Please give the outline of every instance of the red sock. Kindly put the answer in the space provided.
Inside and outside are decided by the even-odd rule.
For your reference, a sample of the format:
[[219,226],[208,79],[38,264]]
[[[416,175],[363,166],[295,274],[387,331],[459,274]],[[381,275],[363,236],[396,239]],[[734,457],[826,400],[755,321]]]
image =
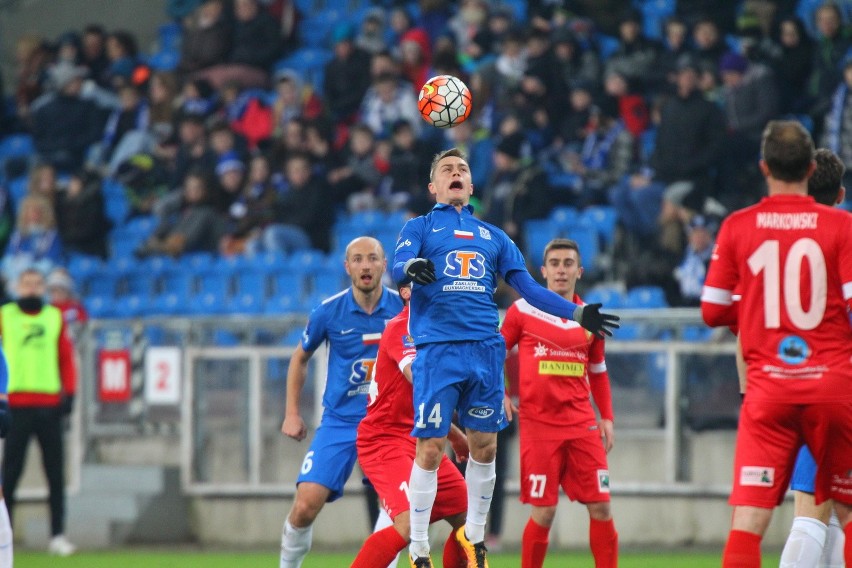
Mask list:
[[738,530],[730,530],[729,537],[723,555],[723,568],[761,568],[761,553],[760,548],[761,536],[750,532]]
[[530,518],[527,523],[523,534],[522,543],[522,568],[542,568],[547,551],[549,540],[549,527],[543,527]]
[[351,568],[366,568],[387,567],[394,559],[398,553],[406,547],[407,542],[396,530],[392,525],[373,534],[366,540],[354,561],[351,565]]
[[443,555],[443,568],[467,568],[467,560],[454,535],[456,530],[454,528],[450,533],[444,546]]
[[848,522],[844,530],[845,538],[844,553],[844,557],[845,563],[847,567],[852,567],[852,522]]
[[615,528],[613,519],[602,521],[590,519],[590,526],[589,530],[590,540],[590,546],[595,562],[596,568],[616,568],[618,563],[618,536]]

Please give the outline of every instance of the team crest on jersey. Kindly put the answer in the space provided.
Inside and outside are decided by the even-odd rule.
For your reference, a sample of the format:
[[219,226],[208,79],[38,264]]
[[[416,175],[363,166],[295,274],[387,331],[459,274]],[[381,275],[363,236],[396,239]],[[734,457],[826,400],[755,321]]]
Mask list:
[[774,478],[775,468],[762,466],[743,466],[740,470],[740,486],[771,487],[774,485]]
[[486,228],[481,226],[478,227],[480,237],[487,240],[491,240],[491,235],[490,231]]
[[361,359],[354,362],[352,366],[352,370],[348,382],[356,387],[348,391],[348,396],[353,396],[361,394],[368,394],[369,390],[369,385],[372,380],[374,367],[375,363],[375,359]]
[[785,363],[791,365],[797,365],[803,363],[809,358],[811,351],[805,340],[797,336],[786,336],[780,343],[778,349],[778,357]]
[[608,470],[597,470],[597,476],[598,482],[599,492],[604,493],[610,493],[610,478]]

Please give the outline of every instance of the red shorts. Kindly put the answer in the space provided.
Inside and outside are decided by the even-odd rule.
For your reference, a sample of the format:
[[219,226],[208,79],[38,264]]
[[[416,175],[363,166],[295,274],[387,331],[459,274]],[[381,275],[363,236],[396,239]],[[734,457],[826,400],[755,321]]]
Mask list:
[[740,415],[735,454],[733,488],[729,502],[733,505],[773,508],[781,503],[788,488],[798,450],[804,442],[808,445],[818,466],[815,484],[815,499],[818,504],[829,498],[852,505],[852,403],[847,402],[800,405],[764,402],[749,402],[747,396]]
[[[379,496],[383,507],[392,520],[400,513],[409,510],[408,487],[411,471],[415,456],[415,445],[407,441],[393,444],[385,438],[379,443],[362,443],[359,438],[357,446],[359,463],[365,476],[369,479]],[[431,516],[430,523],[467,511],[467,493],[465,481],[459,470],[445,454],[438,469],[438,489]]]
[[526,439],[522,436],[520,442],[521,502],[535,506],[555,506],[558,501],[558,489],[560,485],[571,500],[583,503],[603,502],[610,500],[609,474],[605,450],[599,431],[594,429],[582,437],[565,440],[538,440]]

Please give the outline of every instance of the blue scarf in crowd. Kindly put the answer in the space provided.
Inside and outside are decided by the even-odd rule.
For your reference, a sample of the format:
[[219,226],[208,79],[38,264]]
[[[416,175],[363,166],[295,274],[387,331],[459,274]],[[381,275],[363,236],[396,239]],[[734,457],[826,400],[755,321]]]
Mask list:
[[588,135],[585,139],[581,153],[581,159],[583,164],[587,169],[594,170],[601,170],[605,168],[609,154],[613,145],[618,137],[624,129],[624,123],[619,119],[606,133],[601,133],[596,130]]
[[848,87],[844,81],[837,89],[833,97],[831,109],[827,115],[826,126],[826,147],[835,153],[839,155],[841,142],[841,133],[843,125],[843,114],[846,104],[846,99],[848,92]]

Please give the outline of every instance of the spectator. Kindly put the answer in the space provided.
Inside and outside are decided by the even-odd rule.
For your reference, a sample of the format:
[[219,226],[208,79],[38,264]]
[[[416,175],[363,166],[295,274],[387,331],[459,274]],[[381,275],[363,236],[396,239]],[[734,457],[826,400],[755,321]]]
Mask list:
[[383,8],[379,7],[374,7],[369,9],[362,22],[359,33],[355,40],[355,46],[372,55],[379,53],[387,49],[387,45],[385,39],[385,12]]
[[119,164],[135,154],[147,152],[151,148],[153,140],[149,133],[150,119],[150,109],[139,88],[132,84],[125,84],[118,89],[121,104],[121,108],[112,112],[106,122],[100,146],[93,154],[93,165],[98,168],[106,165],[106,171],[111,174],[117,171]]
[[424,203],[425,197],[422,185],[424,179],[428,179],[430,158],[433,153],[424,142],[417,139],[414,129],[408,121],[399,120],[391,127],[391,144],[389,160],[388,182],[390,190],[389,207],[394,210],[406,207],[409,211],[428,212],[428,202]]
[[390,51],[386,50],[372,55],[370,62],[370,76],[372,80],[381,75],[386,74],[390,74],[402,79],[402,76],[398,62]]
[[[836,90],[832,100],[832,104],[825,118],[825,123],[821,145],[837,154],[844,164],[852,164],[852,56],[848,56],[844,62],[843,71],[843,80]],[[844,178],[844,186],[852,190],[852,174],[847,166]]]
[[345,204],[349,210],[360,210],[375,206],[375,194],[382,180],[382,174],[379,170],[376,158],[376,145],[375,136],[369,127],[359,123],[352,127],[348,144],[342,161],[328,173],[328,177],[337,204]]
[[818,35],[814,52],[814,58],[811,76],[809,80],[808,93],[813,101],[810,114],[814,122],[816,139],[820,137],[823,118],[831,105],[831,98],[842,79],[841,74],[841,62],[852,44],[852,28],[843,25],[842,15],[837,5],[827,1],[817,9],[814,15],[815,22]]
[[286,55],[293,51],[299,47],[298,28],[301,23],[301,15],[297,6],[298,2],[291,0],[265,0],[264,4],[268,12],[277,23],[279,29],[280,41],[282,55]]
[[317,249],[329,251],[329,233],[333,219],[330,210],[329,189],[320,178],[312,174],[310,160],[305,153],[293,153],[285,160],[284,169],[286,190],[276,204],[274,221],[248,249],[253,252],[276,250],[290,252],[311,247]]
[[222,221],[210,202],[210,184],[204,171],[194,170],[185,177],[180,200],[171,200],[159,209],[159,223],[152,236],[134,252],[139,257],[162,254],[178,257],[186,253],[195,252],[216,252],[223,229]]
[[274,135],[280,135],[288,122],[297,118],[314,119],[320,116],[322,109],[322,102],[310,86],[303,83],[299,73],[291,69],[284,68],[277,71],[275,75],[276,97],[272,104],[273,118],[272,127]]
[[392,125],[401,120],[407,122],[414,131],[415,136],[419,135],[423,123],[417,105],[417,100],[410,88],[393,75],[384,74],[375,78],[372,86],[366,93],[362,103],[361,112],[361,119],[373,132],[378,138],[388,138]]
[[109,61],[109,66],[107,70],[108,86],[114,89],[132,82],[132,78],[137,65],[138,48],[135,37],[127,30],[119,30],[109,34],[106,40],[106,50]]
[[617,72],[629,80],[648,89],[655,88],[661,81],[657,61],[662,47],[656,42],[645,38],[642,34],[642,22],[641,15],[636,9],[630,9],[623,17],[619,25],[619,46],[609,59],[606,66],[606,73]]
[[31,35],[24,35],[17,41],[15,50],[16,78],[15,96],[17,111],[20,118],[25,119],[29,117],[30,111],[30,106],[43,92],[48,79],[48,67],[51,55],[47,46],[41,38]]
[[75,32],[69,31],[60,35],[57,39],[55,44],[56,58],[55,63],[59,63],[64,62],[75,66],[81,64],[82,57],[81,52],[81,37]]
[[66,253],[76,253],[107,258],[106,238],[112,224],[105,214],[101,180],[95,172],[81,171],[72,174],[65,190],[57,195],[57,222],[60,238]]
[[[241,193],[231,205],[228,212],[229,229],[220,242],[220,252],[227,256],[245,253],[251,241],[260,237],[262,232],[272,221],[274,217],[274,210],[278,195],[277,190],[271,179],[271,172],[268,160],[262,155],[256,155],[251,159],[248,177]],[[257,245],[253,250],[260,250],[263,246]]]
[[506,114],[511,108],[511,96],[515,92],[523,77],[527,67],[526,56],[523,50],[522,34],[513,31],[506,35],[500,45],[500,49],[496,58],[478,68],[474,76],[478,78],[473,88],[473,92],[476,98],[473,105],[474,109],[479,107],[478,102],[489,101],[498,117]]
[[323,94],[333,118],[337,122],[344,122],[351,123],[360,107],[361,102],[370,84],[370,55],[353,44],[353,28],[347,23],[340,23],[333,29],[332,38],[334,46],[334,57],[326,66],[324,71]]
[[148,85],[148,98],[150,122],[149,128],[155,142],[159,144],[165,143],[172,136],[174,129],[173,124],[176,118],[175,101],[178,91],[177,79],[173,73],[160,71],[153,74]]
[[65,268],[59,267],[51,271],[46,280],[48,300],[50,304],[61,311],[64,323],[70,329],[78,325],[85,324],[89,318],[87,311],[75,294],[74,280]]
[[229,59],[231,63],[245,65],[266,71],[278,58],[280,51],[279,30],[274,20],[259,4],[257,0],[236,0],[234,5],[235,21],[233,39],[233,46]]
[[589,83],[576,83],[570,90],[569,100],[570,108],[568,113],[557,128],[557,138],[564,144],[577,151],[588,133],[591,117],[600,110],[593,104],[592,87]]
[[[488,179],[492,170],[492,157],[494,146],[492,139],[484,129],[477,130],[473,122],[468,120],[447,131],[445,136],[449,147],[456,147],[468,157],[471,173],[471,178],[474,188],[485,188]],[[419,180],[426,179],[428,175],[420,176]],[[422,195],[422,189],[419,190]]]
[[[130,216],[153,214],[154,207],[169,190],[169,175],[162,163],[154,159],[152,155],[139,154],[120,164],[114,178],[124,187],[126,196],[130,206]],[[173,194],[178,196],[178,191]]]
[[203,116],[195,113],[185,113],[179,118],[178,135],[179,144],[174,162],[170,184],[172,188],[181,186],[185,177],[190,170],[196,169],[208,172],[212,172],[215,168],[217,158],[209,146],[205,129]]
[[661,72],[665,73],[667,83],[666,88],[672,87],[676,81],[676,71],[678,59],[689,52],[688,41],[688,29],[686,25],[682,20],[675,18],[670,18],[666,20],[664,27],[663,50],[659,55],[658,62]]
[[179,110],[185,114],[194,114],[202,116],[203,119],[213,114],[216,109],[216,93],[214,87],[207,79],[202,78],[198,78],[184,83],[178,105]]
[[617,71],[612,70],[606,73],[604,85],[605,91],[614,103],[613,115],[617,114],[623,125],[633,137],[638,137],[648,128],[650,120],[648,108],[644,98],[630,82],[628,78]]
[[726,53],[727,48],[721,35],[718,26],[715,21],[711,18],[704,17],[695,23],[692,34],[693,46],[693,57],[697,65],[706,62],[716,66],[721,58]]
[[432,50],[429,36],[425,30],[418,28],[408,30],[401,38],[399,46],[402,71],[403,76],[414,88],[417,93],[420,88],[428,79],[432,61]]
[[35,268],[40,271],[46,273],[64,261],[63,248],[57,230],[53,207],[47,199],[41,196],[32,195],[26,197],[22,202],[19,209],[16,227],[0,264],[0,269],[7,283],[8,292],[12,295],[19,277],[27,268]]
[[89,24],[83,30],[81,51],[82,57],[81,63],[88,69],[88,75],[101,87],[108,87],[108,74],[109,60],[106,54],[106,33],[103,27],[98,24]]
[[231,52],[232,30],[225,12],[224,0],[205,0],[200,6],[195,9],[189,17],[184,20],[181,41],[181,55],[178,71],[184,74],[192,73],[226,61]]
[[43,197],[48,200],[53,208],[56,204],[56,196],[58,192],[58,186],[56,170],[52,165],[43,163],[34,166],[31,171],[28,179],[27,190],[27,195],[37,195]]
[[230,151],[221,156],[218,161],[215,171],[217,178],[217,186],[215,196],[212,202],[216,208],[220,213],[227,214],[231,207],[238,199],[243,186],[245,175],[245,165],[236,152]]
[[[778,110],[778,95],[775,80],[770,69],[759,63],[749,62],[744,56],[731,52],[722,57],[719,67],[723,84],[723,103],[728,134],[726,167],[738,168],[744,165],[756,162],[759,152],[762,133],[768,121],[777,116]],[[762,193],[762,189],[754,195],[756,201]],[[762,185],[756,182],[755,186]]]
[[803,113],[806,109],[806,102],[807,84],[813,60],[813,42],[807,34],[803,23],[799,18],[792,16],[784,19],[780,22],[778,32],[781,50],[781,54],[774,68],[775,74],[778,80],[780,96],[780,113]]
[[719,225],[718,221],[713,217],[701,215],[695,215],[688,221],[687,228],[688,241],[683,259],[674,272],[674,276],[678,283],[679,289],[679,301],[670,303],[674,306],[686,306],[695,307],[699,306],[705,278]]
[[266,102],[266,93],[257,89],[251,89],[241,90],[238,82],[230,81],[222,85],[220,92],[220,98],[224,115],[231,129],[245,140],[249,149],[254,150],[260,145],[264,144],[272,136],[273,120],[273,111]]
[[216,157],[217,165],[226,155],[235,154],[241,162],[245,162],[249,152],[245,138],[235,132],[231,128],[227,122],[223,120],[216,120],[210,124],[208,130],[209,144]]
[[554,69],[560,74],[562,83],[569,89],[579,83],[591,85],[597,84],[601,77],[601,65],[597,54],[591,49],[583,50],[575,35],[570,29],[564,27],[554,30],[552,39],[554,55],[556,60]]
[[61,171],[74,171],[82,167],[86,153],[90,145],[98,140],[103,129],[103,118],[101,112],[93,102],[81,98],[81,91],[86,70],[82,67],[76,67],[63,63],[53,67],[49,73],[54,92],[42,96],[32,107],[32,130],[35,147],[40,160],[51,164]]
[[398,46],[401,38],[407,31],[413,27],[413,19],[406,6],[396,6],[390,9],[389,26],[387,44],[390,46]]

